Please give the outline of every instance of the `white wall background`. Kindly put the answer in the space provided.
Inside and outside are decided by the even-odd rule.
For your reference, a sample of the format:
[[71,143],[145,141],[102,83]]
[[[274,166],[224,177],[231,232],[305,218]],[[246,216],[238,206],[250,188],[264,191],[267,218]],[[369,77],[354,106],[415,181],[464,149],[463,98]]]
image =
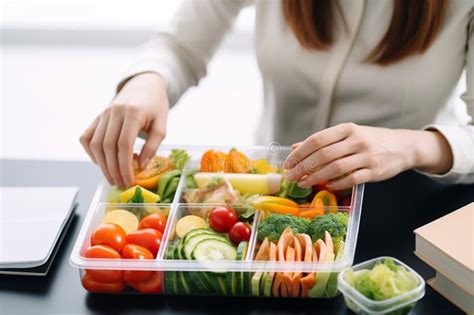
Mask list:
[[[148,34],[165,27],[176,7],[178,1],[127,0],[117,1],[100,0],[36,1],[15,0],[3,2],[2,7],[1,88],[0,95],[1,107],[0,156],[10,158],[69,159],[88,159],[78,141],[79,136],[92,120],[110,101],[114,94],[116,84],[125,70],[132,61],[139,40],[120,38],[122,33],[134,31],[129,37],[135,34],[144,39]],[[188,91],[169,116],[167,144],[252,144],[254,131],[261,108],[260,79],[253,52],[251,31],[253,27],[254,11],[250,8],[244,10],[236,23],[234,34],[228,38],[209,66],[208,75],[199,86]],[[99,43],[101,34],[113,35]],[[93,38],[84,38],[96,32],[100,34]],[[69,34],[78,38],[64,38]]]
[[[92,120],[110,101],[113,96],[116,84],[124,71],[132,61],[136,46],[157,30],[165,28],[180,1],[170,0],[0,0],[1,39],[0,58],[0,157],[13,158],[66,159],[88,159],[78,142],[79,136]],[[253,137],[262,105],[261,84],[252,46],[254,21],[254,8],[247,8],[241,12],[234,29],[209,66],[208,75],[199,85],[188,92],[170,114],[166,144],[227,144],[244,145],[253,143]],[[453,95],[453,101],[459,102],[459,96],[466,86],[462,79],[459,87]],[[461,104],[460,112],[465,111]]]

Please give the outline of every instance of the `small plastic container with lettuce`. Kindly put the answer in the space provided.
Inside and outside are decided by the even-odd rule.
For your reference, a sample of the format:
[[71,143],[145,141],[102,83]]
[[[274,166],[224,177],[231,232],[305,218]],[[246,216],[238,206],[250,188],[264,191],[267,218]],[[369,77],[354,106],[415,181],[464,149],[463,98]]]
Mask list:
[[389,257],[379,257],[374,259],[361,263],[339,274],[338,281],[338,287],[344,296],[345,301],[348,308],[357,314],[390,314],[397,315],[408,314],[414,307],[417,301],[423,297],[425,292],[425,282],[421,276],[408,266],[395,258]]

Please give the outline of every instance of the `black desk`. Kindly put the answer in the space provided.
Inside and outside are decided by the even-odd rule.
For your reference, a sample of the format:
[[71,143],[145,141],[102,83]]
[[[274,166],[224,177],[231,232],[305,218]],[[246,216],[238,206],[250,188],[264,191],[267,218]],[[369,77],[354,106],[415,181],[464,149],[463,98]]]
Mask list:
[[[0,160],[0,181],[2,186],[80,186],[79,203],[76,216],[47,278],[0,276],[0,314],[77,314],[92,313],[129,314],[133,313],[144,314],[258,314],[350,314],[344,304],[342,296],[329,300],[308,300],[255,298],[191,297],[152,296],[134,295],[121,296],[88,294],[80,284],[77,270],[69,265],[69,256],[99,179],[99,170],[89,163],[74,162],[21,161]],[[382,183],[367,185],[365,195],[355,263],[383,255],[395,256],[417,270],[426,280],[434,275],[434,271],[413,255],[414,245],[414,237],[412,231],[417,227],[435,219],[474,200],[474,185],[464,186],[445,186],[412,172],[408,172]],[[427,286],[425,296],[418,304],[412,314],[461,314],[463,313]]]

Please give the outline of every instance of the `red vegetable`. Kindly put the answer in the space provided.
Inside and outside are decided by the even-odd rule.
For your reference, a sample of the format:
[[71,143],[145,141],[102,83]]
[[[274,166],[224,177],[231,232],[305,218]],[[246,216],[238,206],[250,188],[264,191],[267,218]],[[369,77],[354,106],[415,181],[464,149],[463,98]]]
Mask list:
[[153,272],[153,274],[148,279],[140,281],[128,281],[127,284],[131,287],[140,292],[149,294],[152,293],[157,293],[161,292],[162,284],[162,272]]
[[94,232],[91,237],[91,246],[100,245],[105,245],[111,247],[116,250],[120,252],[126,243],[126,233],[123,228],[117,225],[108,223],[106,224],[101,224]]
[[165,228],[167,220],[166,219],[163,215],[156,213],[152,214],[150,214],[143,218],[140,223],[139,225],[139,229],[152,228],[161,232],[162,233],[164,233]]
[[231,229],[234,224],[238,222],[238,218],[236,213],[233,209],[225,207],[217,207],[211,211],[209,218],[210,227],[217,232],[222,233],[227,233]]
[[[141,246],[133,244],[126,244],[123,249],[123,258],[130,259],[152,259],[154,258],[151,252],[147,249]],[[153,275],[153,271],[145,270],[146,271],[132,270],[124,270],[123,275],[124,280],[128,282],[140,281],[149,279]]]
[[149,250],[154,257],[156,257],[158,250],[159,250],[163,234],[159,231],[151,228],[145,228],[128,234],[126,239],[128,244],[134,244],[139,245]]
[[120,292],[124,290],[125,286],[125,284],[121,281],[111,283],[107,283],[99,281],[98,281],[92,276],[87,271],[82,279],[82,284],[85,289],[90,292],[105,293]]
[[[122,270],[109,270],[91,269],[86,271],[95,281],[100,282],[110,283],[119,282],[122,280]],[[111,247],[103,245],[97,245],[89,247],[86,251],[85,256],[87,258],[93,258],[116,259],[122,258],[118,251],[117,251]]]
[[232,241],[234,244],[238,244],[243,241],[249,241],[250,239],[251,234],[251,230],[247,223],[243,222],[238,222],[230,229],[229,233],[229,237]]

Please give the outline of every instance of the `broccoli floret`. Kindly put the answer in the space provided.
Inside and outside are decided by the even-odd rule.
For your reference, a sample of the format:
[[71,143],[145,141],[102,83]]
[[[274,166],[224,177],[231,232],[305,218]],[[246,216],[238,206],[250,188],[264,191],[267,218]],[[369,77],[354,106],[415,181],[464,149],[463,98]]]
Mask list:
[[312,219],[309,225],[308,229],[308,233],[311,237],[313,242],[315,242],[319,239],[324,240],[324,234],[326,230],[331,236],[334,244],[339,244],[339,242],[345,238],[347,230],[348,222],[349,217],[347,213],[340,212],[338,213],[330,213],[322,216],[318,216]]
[[259,241],[263,241],[266,236],[271,241],[277,242],[279,239],[282,233],[287,227],[291,227],[294,234],[301,233],[307,233],[308,228],[309,220],[291,215],[271,214],[269,217],[259,224],[258,229],[258,237]]

